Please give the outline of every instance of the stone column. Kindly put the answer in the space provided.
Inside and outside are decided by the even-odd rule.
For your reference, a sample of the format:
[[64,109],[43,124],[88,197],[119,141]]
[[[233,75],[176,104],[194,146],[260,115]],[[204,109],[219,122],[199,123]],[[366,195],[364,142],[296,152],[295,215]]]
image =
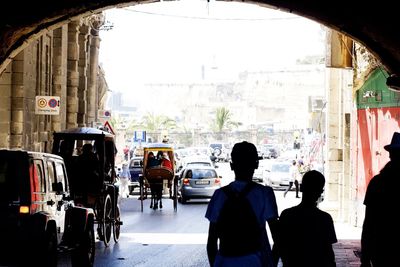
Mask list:
[[79,33],[78,30],[79,26],[79,22],[74,21],[68,24],[68,39],[67,72],[67,114],[66,118],[67,124],[67,128],[73,128],[78,126],[77,122],[78,108],[78,97],[79,75],[78,68],[79,54],[79,50],[78,37]]
[[87,124],[90,126],[94,125],[97,121],[97,110],[99,109],[98,100],[98,90],[97,92],[98,84],[98,74],[99,70],[98,63],[99,47],[100,45],[99,30],[104,23],[104,18],[103,14],[99,13],[94,15],[89,18],[91,27],[90,32],[90,42],[89,55],[90,59],[88,84],[87,105],[88,108],[87,113]]
[[53,80],[52,78],[53,86],[53,96],[60,96],[60,111],[59,115],[53,115],[52,122],[52,131],[60,131],[66,128],[67,92],[67,52],[68,48],[67,44],[68,36],[68,27],[69,26],[65,25],[53,31]]
[[327,72],[326,86],[327,112],[327,117],[326,121],[327,125],[326,145],[327,155],[326,154],[325,176],[327,180],[326,187],[325,202],[320,205],[325,205],[325,209],[329,211],[336,221],[347,222],[349,218],[351,181],[350,180],[350,149],[349,145],[350,135],[350,122],[352,91],[352,79],[351,58],[352,44],[350,39],[334,31],[328,31],[327,41],[328,45],[327,66],[331,67]]
[[88,79],[88,61],[89,63],[88,45],[89,39],[88,39],[90,27],[84,23],[80,26],[79,33],[79,61],[78,65],[79,73],[79,84],[78,95],[79,99],[78,118],[78,123],[79,127],[86,126],[86,122],[87,102],[86,97],[87,93]]
[[10,148],[23,148],[23,144],[24,116],[23,117],[24,111],[24,49],[13,59],[12,64],[11,91],[11,116],[10,139]]
[[0,148],[9,148],[10,131],[11,111],[11,85],[12,81],[11,77],[12,63],[10,63],[2,74],[0,74]]
[[97,108],[98,110],[97,101],[97,86],[98,64],[98,57],[100,41],[97,30],[92,29],[90,37],[91,41],[90,42],[90,52],[89,81],[88,85],[87,104],[88,108],[87,113],[88,117],[87,118],[87,123],[89,126],[96,122],[97,116]]

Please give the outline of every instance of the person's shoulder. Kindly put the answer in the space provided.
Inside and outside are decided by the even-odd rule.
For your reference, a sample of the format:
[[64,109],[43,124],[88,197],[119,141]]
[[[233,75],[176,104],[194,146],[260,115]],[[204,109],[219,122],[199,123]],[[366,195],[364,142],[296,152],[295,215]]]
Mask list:
[[382,173],[379,173],[371,178],[370,182],[369,182],[367,187],[368,189],[368,191],[374,191],[378,189],[376,188],[380,188],[383,181],[383,177]]
[[327,212],[320,209],[317,209],[317,213],[323,218],[326,220],[333,221],[332,216]]
[[252,182],[255,184],[253,185],[256,190],[254,191],[259,191],[264,193],[269,194],[274,192],[272,187],[271,187],[267,185],[263,185],[258,183]]
[[298,212],[299,208],[299,206],[297,205],[295,206],[293,206],[285,209],[281,212],[281,216],[284,215],[290,215]]
[[283,210],[280,215],[279,218],[280,221],[286,221],[290,223],[290,222],[294,222],[296,221],[290,218],[296,217],[299,212],[299,210],[298,206],[292,206],[294,207],[290,207]]

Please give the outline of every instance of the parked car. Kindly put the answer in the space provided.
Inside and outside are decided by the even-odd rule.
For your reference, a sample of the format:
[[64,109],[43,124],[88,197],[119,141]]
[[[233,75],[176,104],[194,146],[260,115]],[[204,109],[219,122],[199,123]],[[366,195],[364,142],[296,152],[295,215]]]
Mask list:
[[231,146],[229,143],[218,142],[214,142],[209,144],[209,148],[210,146],[214,154],[218,159],[218,161],[223,161],[228,162],[230,159],[232,147]]
[[261,144],[260,151],[263,158],[271,159],[271,158],[275,159],[279,157],[280,153],[279,152],[279,148],[272,144],[263,144],[262,146]]
[[132,194],[135,188],[139,188],[140,187],[139,180],[139,176],[142,175],[143,171],[143,161],[142,163],[143,157],[134,157],[130,159],[129,164],[129,169],[131,177],[130,180],[128,187],[129,185],[129,190],[130,194]]
[[75,206],[70,194],[67,174],[63,159],[57,155],[19,150],[0,150],[0,235],[2,241],[0,245],[0,261],[4,260],[8,264],[15,264],[25,266],[57,266],[58,250],[71,250],[72,266],[92,266],[94,261],[95,246],[94,225],[94,213],[92,209]]
[[266,180],[266,184],[275,188],[284,187],[289,185],[290,177],[290,166],[291,166],[290,162],[284,161],[278,161],[272,163]]
[[223,177],[217,175],[215,168],[210,166],[197,165],[193,165],[187,167],[183,169],[179,177],[178,192],[178,199],[183,205],[190,199],[204,199],[211,198],[215,191],[217,189],[221,187],[221,178]]

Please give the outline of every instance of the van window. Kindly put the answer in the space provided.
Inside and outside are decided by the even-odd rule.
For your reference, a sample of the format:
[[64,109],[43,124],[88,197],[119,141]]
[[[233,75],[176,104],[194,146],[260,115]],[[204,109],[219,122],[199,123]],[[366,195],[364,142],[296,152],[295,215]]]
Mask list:
[[63,185],[64,192],[68,191],[68,185],[67,178],[65,174],[66,173],[65,170],[64,165],[60,162],[55,162],[56,173],[57,181],[57,182],[61,182]]
[[55,184],[56,186],[56,180],[54,166],[54,162],[52,161],[47,161],[47,170],[49,179],[50,187],[50,191],[56,191]]
[[46,185],[43,169],[43,162],[40,160],[34,160],[33,163],[32,174],[31,178],[32,177],[34,181],[32,184],[33,190],[33,192],[41,193],[46,192]]

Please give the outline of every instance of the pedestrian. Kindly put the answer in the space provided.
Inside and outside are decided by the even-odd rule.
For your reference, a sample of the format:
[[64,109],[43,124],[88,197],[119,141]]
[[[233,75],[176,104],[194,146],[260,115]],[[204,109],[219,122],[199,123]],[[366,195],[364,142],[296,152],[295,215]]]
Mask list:
[[121,170],[119,174],[120,188],[119,186],[121,198],[122,197],[130,198],[129,197],[129,184],[131,176],[130,173],[128,165],[128,163],[123,161]]
[[128,145],[125,145],[124,149],[123,147],[124,159],[126,161],[128,161],[129,157],[129,153],[130,149],[129,149]]
[[400,219],[398,215],[398,211],[400,206],[400,199],[398,196],[398,192],[400,185],[399,172],[400,174],[400,132],[395,132],[392,137],[391,143],[383,147],[389,152],[390,160],[377,175],[372,178],[368,185],[364,201],[366,207],[361,239],[361,266],[364,267],[400,267],[398,243],[400,239]]
[[252,143],[244,142],[235,144],[231,153],[231,168],[235,174],[235,180],[226,186],[216,190],[208,206],[205,217],[210,221],[207,245],[207,252],[210,266],[218,267],[227,266],[250,266],[254,267],[263,266],[276,266],[277,261],[274,261],[268,236],[266,230],[266,223],[267,221],[273,238],[275,240],[276,227],[278,216],[276,200],[273,189],[269,186],[265,186],[252,182],[253,171],[258,168],[258,156],[256,147]]
[[290,178],[289,185],[285,191],[284,193],[284,197],[286,197],[287,194],[291,189],[294,183],[295,186],[296,192],[296,198],[300,198],[299,195],[299,182],[298,180],[300,175],[299,170],[297,166],[296,160],[293,160],[289,170],[289,176]]
[[283,210],[279,219],[278,229],[279,229],[277,242],[274,248],[274,252],[280,256],[284,267],[332,267],[336,266],[334,253],[332,245],[337,242],[336,235],[332,218],[328,213],[320,210],[317,206],[318,200],[322,193],[325,183],[325,178],[320,172],[313,170],[305,173],[302,185],[302,200],[299,205]]

